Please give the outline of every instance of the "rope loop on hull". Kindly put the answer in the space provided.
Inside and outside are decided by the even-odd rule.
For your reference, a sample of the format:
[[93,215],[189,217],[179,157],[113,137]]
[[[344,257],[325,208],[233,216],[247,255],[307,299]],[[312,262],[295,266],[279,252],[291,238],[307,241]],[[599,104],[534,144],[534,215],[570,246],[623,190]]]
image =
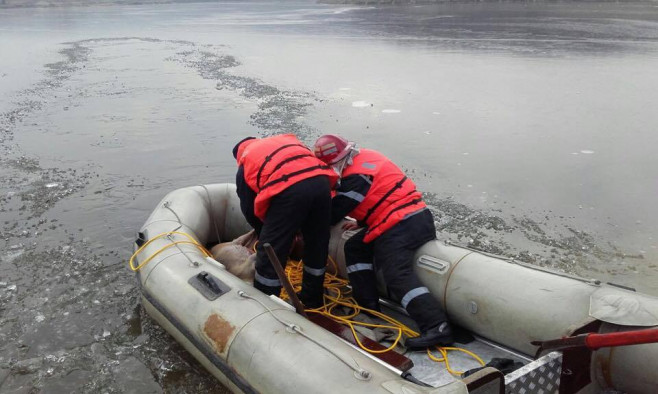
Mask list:
[[[182,244],[191,244],[195,246],[207,257],[212,257],[212,254],[194,238],[189,234],[177,231],[169,231],[171,232],[162,233],[154,237],[142,245],[131,257],[129,261],[129,265],[132,271],[137,272],[161,252],[173,246],[176,246]],[[152,254],[146,259],[136,266],[134,262],[137,256],[149,245],[154,241],[164,237],[168,237],[172,243],[167,244]],[[188,240],[178,241],[174,241],[171,235],[180,235],[186,237]],[[180,248],[182,254],[187,256]]]

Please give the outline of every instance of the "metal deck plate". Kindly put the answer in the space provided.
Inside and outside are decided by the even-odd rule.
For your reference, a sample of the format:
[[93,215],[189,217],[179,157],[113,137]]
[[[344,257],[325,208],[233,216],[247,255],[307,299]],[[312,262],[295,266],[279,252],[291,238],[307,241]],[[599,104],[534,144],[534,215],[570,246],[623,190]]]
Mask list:
[[505,379],[506,393],[513,394],[546,394],[559,392],[560,379],[562,362],[562,352],[552,352],[544,356],[507,375]]
[[[445,363],[441,363],[433,361],[428,357],[426,351],[415,351],[404,354],[413,361],[414,366],[409,372],[418,379],[434,387],[438,387],[460,379],[460,376],[454,376],[447,371]],[[508,358],[526,364],[528,360],[520,358],[513,354],[483,342],[476,339],[476,340],[468,344],[455,344],[455,347],[459,347],[472,352],[482,358],[485,363],[489,362],[492,358]],[[464,372],[473,368],[477,368],[481,366],[474,358],[464,352],[456,351],[448,351],[448,361],[451,369],[460,372]],[[433,353],[439,357],[438,351]]]

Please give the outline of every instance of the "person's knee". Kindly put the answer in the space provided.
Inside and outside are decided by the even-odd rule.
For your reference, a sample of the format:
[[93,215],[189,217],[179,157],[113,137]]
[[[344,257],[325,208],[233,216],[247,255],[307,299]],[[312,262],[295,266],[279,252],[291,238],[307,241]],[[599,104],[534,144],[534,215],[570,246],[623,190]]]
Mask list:
[[423,284],[413,271],[409,270],[399,270],[392,268],[390,265],[383,268],[382,273],[384,281],[388,289],[396,299],[402,299],[410,290],[423,287]]
[[303,240],[305,247],[312,248],[317,248],[328,249],[329,242],[330,238],[330,234],[328,228],[326,230],[318,231],[313,231],[311,232],[307,231],[302,233]]
[[275,254],[281,263],[284,264],[286,262],[292,246],[293,242],[294,235],[289,237],[282,237],[278,239],[260,239],[257,245],[257,249],[258,259],[257,264],[267,265],[271,265],[269,258],[265,249],[264,245],[270,244]]
[[355,240],[351,238],[351,239],[347,240],[345,244],[344,245],[344,252],[346,256],[349,255],[357,255],[362,254],[363,247],[363,243],[357,240]]
[[383,277],[386,282],[405,283],[410,282],[416,282],[416,278],[413,271],[413,267],[407,259],[400,259],[395,256],[387,256],[385,257],[380,254],[376,254],[375,258],[382,272]]
[[275,273],[273,268],[267,257],[263,254],[257,254],[256,258],[255,267],[255,271],[261,275],[273,276],[270,274],[273,272]]

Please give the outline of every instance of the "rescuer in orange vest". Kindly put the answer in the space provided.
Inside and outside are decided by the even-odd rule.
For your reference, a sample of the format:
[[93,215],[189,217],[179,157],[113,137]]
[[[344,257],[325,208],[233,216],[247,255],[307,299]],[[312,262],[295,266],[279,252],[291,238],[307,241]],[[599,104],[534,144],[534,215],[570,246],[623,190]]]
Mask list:
[[303,260],[304,266],[302,289],[299,295],[306,308],[315,308],[323,305],[323,285],[328,251],[331,202],[331,190],[339,177],[330,167],[320,160],[291,133],[258,139],[249,136],[235,145],[233,152],[239,167],[236,177],[237,193],[240,199],[241,210],[248,222],[255,230],[259,238],[255,268],[254,287],[269,295],[279,295],[282,286],[263,248],[264,243],[270,243],[284,267],[296,233],[301,230],[304,242]]
[[359,149],[341,137],[333,135],[324,135],[317,140],[314,147],[315,156],[331,166],[342,177],[335,188],[336,193],[332,200],[331,224],[336,224],[348,215],[357,220],[357,224],[343,226],[349,228],[363,227],[344,244],[347,271],[356,301],[363,307],[379,310],[378,294],[376,283],[375,269],[382,271],[389,292],[397,299],[419,326],[421,333],[419,337],[407,339],[406,346],[410,348],[422,348],[436,345],[445,346],[453,344],[452,330],[440,305],[421,282],[413,270],[413,257],[416,249],[429,241],[437,239],[433,216],[423,201],[421,193],[417,191],[415,185],[397,166],[381,153],[367,149]]

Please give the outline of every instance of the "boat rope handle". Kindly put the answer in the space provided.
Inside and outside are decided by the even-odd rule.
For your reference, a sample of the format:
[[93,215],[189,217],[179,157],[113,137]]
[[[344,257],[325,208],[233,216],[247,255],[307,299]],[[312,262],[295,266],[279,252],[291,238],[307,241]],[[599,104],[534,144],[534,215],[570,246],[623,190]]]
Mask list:
[[171,207],[171,202],[169,201],[165,201],[162,206],[172,212],[175,217],[176,217],[176,221],[179,225],[173,230],[170,231],[177,231],[184,226],[178,215]]
[[[132,271],[137,272],[161,252],[173,246],[176,246],[180,244],[191,244],[195,246],[207,257],[212,257],[211,253],[195,239],[190,235],[186,233],[175,231],[162,233],[154,237],[145,243],[133,253],[129,261],[129,265]],[[174,241],[170,238],[172,242],[162,247],[147,258],[140,264],[135,266],[134,261],[137,256],[149,245],[156,240],[165,237],[169,237],[174,234],[184,236],[189,240],[178,241]]]
[[274,311],[272,310],[259,300],[247,294],[242,290],[238,290],[237,295],[241,297],[252,300],[260,304],[264,308],[280,323],[287,327],[290,331],[300,335],[327,351],[355,372],[356,377],[362,380],[367,380],[371,378],[372,374],[359,366],[357,361],[353,359],[351,360],[357,365],[353,365],[331,349],[302,331],[300,327],[292,323],[284,321],[274,314]]

